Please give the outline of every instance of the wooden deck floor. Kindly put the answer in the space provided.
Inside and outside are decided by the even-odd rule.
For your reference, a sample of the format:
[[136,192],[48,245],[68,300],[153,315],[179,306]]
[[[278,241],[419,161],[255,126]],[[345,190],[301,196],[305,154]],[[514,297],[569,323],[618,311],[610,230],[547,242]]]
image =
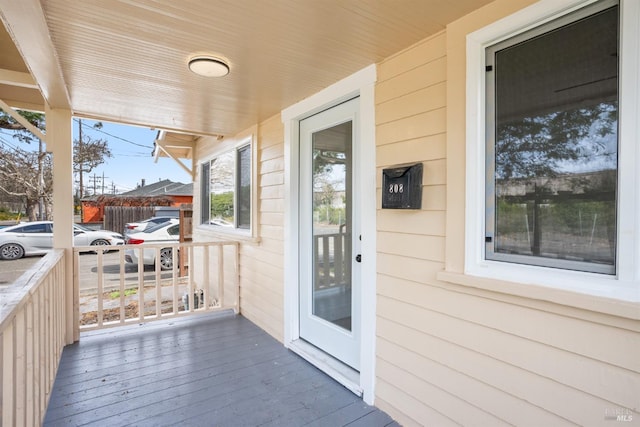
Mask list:
[[398,426],[388,415],[369,405],[314,367],[285,348],[281,344],[243,317],[230,314],[185,318],[87,333],[82,335],[80,342],[65,348],[45,419],[44,426],[72,425],[117,426],[332,426]]

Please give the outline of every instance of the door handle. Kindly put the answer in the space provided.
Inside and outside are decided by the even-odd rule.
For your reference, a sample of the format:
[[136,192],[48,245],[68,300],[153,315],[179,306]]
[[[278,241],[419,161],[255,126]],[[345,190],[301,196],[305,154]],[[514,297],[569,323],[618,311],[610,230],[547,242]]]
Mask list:
[[361,254],[357,254],[355,258],[356,262],[360,263],[362,261],[362,257]]

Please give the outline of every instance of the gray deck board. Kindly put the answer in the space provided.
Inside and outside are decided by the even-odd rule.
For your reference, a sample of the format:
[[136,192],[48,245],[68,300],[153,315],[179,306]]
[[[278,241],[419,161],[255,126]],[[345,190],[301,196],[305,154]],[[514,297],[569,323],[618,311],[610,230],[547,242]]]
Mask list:
[[388,415],[369,405],[292,352],[242,316],[220,314],[177,319],[141,325],[135,325],[82,334],[80,343],[65,347],[44,422],[44,426],[175,426],[316,426],[378,426],[397,425]]

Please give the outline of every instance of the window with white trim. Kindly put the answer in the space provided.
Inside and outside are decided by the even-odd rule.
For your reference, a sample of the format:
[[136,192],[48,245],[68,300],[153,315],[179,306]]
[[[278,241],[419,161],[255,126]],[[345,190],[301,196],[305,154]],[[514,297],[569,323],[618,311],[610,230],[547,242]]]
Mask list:
[[616,217],[618,134],[618,4],[608,1],[594,4],[488,47],[485,51],[486,77],[486,154],[487,164],[485,237],[486,259],[609,274],[615,274],[617,224]]
[[466,112],[465,275],[539,285],[605,297],[640,302],[640,169],[640,120],[640,45],[636,42],[640,36],[640,2],[633,0],[540,0],[530,6],[466,36]]
[[251,230],[252,188],[251,143],[241,145],[234,149],[221,154],[201,165],[201,223],[214,226],[222,231],[235,230],[233,229]]

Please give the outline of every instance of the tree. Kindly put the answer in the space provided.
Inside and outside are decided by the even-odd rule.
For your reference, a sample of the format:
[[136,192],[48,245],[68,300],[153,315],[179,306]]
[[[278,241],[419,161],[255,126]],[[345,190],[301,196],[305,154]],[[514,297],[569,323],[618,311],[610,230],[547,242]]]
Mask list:
[[583,161],[587,162],[600,155],[607,155],[603,138],[614,133],[617,120],[617,106],[612,103],[604,103],[561,111],[534,117],[526,117],[508,122],[502,122],[498,124],[495,148],[496,178],[501,179],[547,177],[553,177],[562,172],[563,164],[568,161],[577,162]]
[[[0,128],[11,130],[15,139],[24,144],[30,144],[38,139],[38,149],[30,151],[10,144],[0,144],[0,193],[8,196],[22,198],[30,221],[49,218],[53,177],[52,172],[52,157],[45,151],[43,142],[36,137],[15,119],[4,111],[0,110]],[[74,172],[79,172],[82,182],[82,173],[91,171],[104,162],[105,158],[113,157],[105,139],[94,139],[87,135],[82,135],[82,121],[78,120],[80,127],[79,138],[74,141],[73,159],[74,163]],[[20,115],[27,119],[32,125],[44,131],[46,127],[45,114],[18,110]],[[91,126],[96,129],[100,129],[103,125],[99,122]]]
[[[605,221],[607,230],[615,230],[615,203],[616,187],[615,172],[617,157],[616,149],[609,146],[611,138],[616,132],[618,108],[616,102],[602,102],[529,117],[523,117],[508,121],[498,121],[495,145],[496,236],[503,241],[518,241],[514,231],[523,221],[518,217],[524,203],[526,207],[525,216],[528,243],[532,255],[541,256],[543,226],[548,228],[548,233],[558,236],[561,229],[572,229],[571,224],[577,222],[582,212],[597,211],[596,216]],[[523,185],[526,189],[522,195],[509,195],[510,190]],[[564,240],[583,234],[570,231],[561,235]],[[565,180],[571,187],[562,187],[561,175],[573,177]],[[587,178],[579,176],[579,172],[594,174]],[[613,237],[609,237],[609,242],[614,242]],[[545,214],[549,219],[543,220]]]
[[0,149],[0,190],[7,195],[19,197],[23,200],[29,220],[33,221],[39,218],[44,219],[49,217],[52,189],[52,160],[50,155],[44,152],[28,151],[16,147],[14,150]]
[[[4,111],[0,111],[0,127],[14,131],[13,137],[21,142],[30,144],[34,139],[38,139],[38,151],[28,152],[16,146],[13,150],[3,146],[0,153],[0,190],[9,195],[23,198],[28,216],[31,221],[38,219],[47,219],[51,197],[52,179],[51,156],[44,151],[43,142],[26,129],[11,116]],[[42,130],[46,127],[44,114],[24,111],[17,111],[34,126]]]

